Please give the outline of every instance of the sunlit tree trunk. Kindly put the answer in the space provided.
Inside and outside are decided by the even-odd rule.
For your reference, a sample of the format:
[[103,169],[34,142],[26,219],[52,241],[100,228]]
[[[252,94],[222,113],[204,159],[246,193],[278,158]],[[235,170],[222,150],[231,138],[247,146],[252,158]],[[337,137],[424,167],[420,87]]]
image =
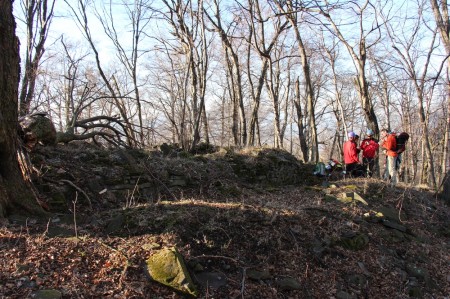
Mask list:
[[305,129],[303,123],[304,116],[303,116],[301,99],[300,88],[300,83],[299,79],[297,79],[295,85],[295,99],[294,104],[296,108],[297,116],[298,135],[299,135],[300,148],[302,155],[302,159],[305,163],[309,161],[308,150],[305,134]]
[[308,162],[317,162],[319,158],[317,132],[314,99],[314,92],[310,69],[310,63],[306,52],[306,48],[301,35],[299,25],[298,12],[297,2],[293,1],[274,1],[280,10],[282,10],[292,27],[294,31],[303,72],[305,89],[306,94],[307,112],[309,118],[310,141],[311,139],[310,149],[311,155],[307,158],[309,158]]
[[447,174],[446,176],[447,182],[443,185],[447,188],[444,188],[444,194],[447,194],[447,199],[450,198],[450,160],[449,156],[450,130],[450,29],[449,8],[447,0],[441,0],[438,4],[438,0],[430,0],[430,1],[442,42],[444,45],[447,56],[447,72],[446,76],[447,94],[447,121],[445,137],[444,141],[443,162],[443,167],[442,167]]

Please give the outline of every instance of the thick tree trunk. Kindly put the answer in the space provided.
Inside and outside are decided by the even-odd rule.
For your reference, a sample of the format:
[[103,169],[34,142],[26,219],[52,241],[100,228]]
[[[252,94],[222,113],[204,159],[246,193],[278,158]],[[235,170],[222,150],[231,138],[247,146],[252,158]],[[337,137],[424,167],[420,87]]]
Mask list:
[[31,190],[24,180],[20,171],[17,159],[17,139],[18,117],[18,93],[19,71],[19,43],[15,33],[16,24],[12,14],[12,1],[0,1],[0,106],[0,217],[5,215],[8,211],[15,209],[35,213],[42,212],[35,199]]

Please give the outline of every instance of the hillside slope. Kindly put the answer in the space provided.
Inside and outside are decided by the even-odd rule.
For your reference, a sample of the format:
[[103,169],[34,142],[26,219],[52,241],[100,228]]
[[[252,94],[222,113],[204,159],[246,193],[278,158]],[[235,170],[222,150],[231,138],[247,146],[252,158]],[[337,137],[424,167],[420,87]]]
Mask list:
[[145,266],[145,259],[163,248],[176,247],[183,256],[199,292],[200,298],[448,298],[450,291],[450,220],[448,207],[430,192],[401,185],[393,189],[376,179],[343,179],[326,183],[312,175],[312,167],[301,163],[288,153],[265,149],[254,149],[241,152],[224,149],[195,156],[173,150],[148,152],[115,150],[107,151],[84,144],[40,148],[31,156],[36,172],[33,180],[43,203],[54,215],[51,219],[43,220],[13,215],[0,227],[0,298],[41,298],[44,289],[55,298],[185,298],[182,294],[149,279]]

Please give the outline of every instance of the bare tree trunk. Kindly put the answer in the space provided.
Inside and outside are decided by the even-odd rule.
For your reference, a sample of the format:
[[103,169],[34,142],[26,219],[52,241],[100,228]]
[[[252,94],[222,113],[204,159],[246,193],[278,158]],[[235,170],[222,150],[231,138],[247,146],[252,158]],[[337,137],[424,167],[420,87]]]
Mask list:
[[450,29],[449,8],[447,0],[440,0],[439,4],[437,0],[430,0],[430,1],[440,36],[445,48],[447,56],[447,72],[446,76],[447,82],[447,110],[448,108],[447,117],[447,122],[445,135],[444,142],[445,142],[443,156],[443,165],[442,169],[446,172],[446,180],[444,183],[444,189],[443,194],[447,194],[447,199],[449,198],[450,190],[450,159],[449,155],[450,131],[450,37],[449,35]]
[[248,142],[247,145],[251,146],[260,145],[260,140],[257,136],[257,132],[259,128],[259,124],[258,115],[261,99],[261,95],[264,84],[264,80],[267,74],[268,67],[269,61],[264,57],[262,57],[262,61],[263,61],[258,81],[256,88],[255,89],[254,83],[252,77],[251,67],[252,63],[251,56],[251,42],[253,34],[253,30],[249,30],[249,34],[247,52],[247,69],[248,79],[250,86],[250,90],[252,98],[252,110],[250,115],[249,132]]
[[299,79],[296,80],[295,89],[295,96],[296,100],[294,102],[295,108],[296,106],[297,116],[298,133],[299,135],[300,148],[302,155],[302,159],[305,163],[309,161],[308,150],[305,134],[304,133],[305,129],[303,125],[303,119],[302,106],[300,92],[300,84]]
[[16,24],[12,12],[12,1],[0,1],[0,8],[0,102],[0,217],[13,210],[23,213],[24,211],[36,214],[43,214],[42,210],[37,203],[36,199],[31,189],[24,180],[19,168],[18,157],[17,133],[18,127],[18,93],[19,71],[19,42],[15,34]]

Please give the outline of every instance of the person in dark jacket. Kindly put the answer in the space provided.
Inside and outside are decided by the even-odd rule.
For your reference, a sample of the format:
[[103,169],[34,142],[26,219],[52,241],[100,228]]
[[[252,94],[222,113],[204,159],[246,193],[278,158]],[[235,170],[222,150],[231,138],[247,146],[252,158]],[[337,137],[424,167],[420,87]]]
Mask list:
[[377,154],[379,147],[378,141],[377,140],[373,138],[373,131],[369,129],[366,132],[366,138],[361,142],[360,147],[362,151],[362,161],[364,170],[366,171],[368,176],[371,177],[373,173],[375,164],[375,158]]

